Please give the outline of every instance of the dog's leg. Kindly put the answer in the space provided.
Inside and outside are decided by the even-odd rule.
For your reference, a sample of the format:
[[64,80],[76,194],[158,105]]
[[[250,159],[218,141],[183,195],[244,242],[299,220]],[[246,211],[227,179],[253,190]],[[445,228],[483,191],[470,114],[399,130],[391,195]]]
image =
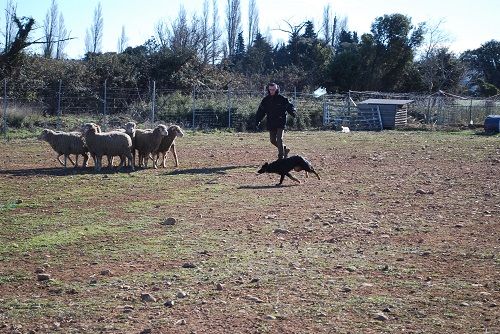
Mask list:
[[293,176],[289,173],[287,173],[286,176],[287,176],[291,179],[296,182],[301,183],[300,180],[299,180]]
[[283,182],[285,176],[283,173],[280,178],[280,182],[277,184],[275,185],[277,186],[281,186]]

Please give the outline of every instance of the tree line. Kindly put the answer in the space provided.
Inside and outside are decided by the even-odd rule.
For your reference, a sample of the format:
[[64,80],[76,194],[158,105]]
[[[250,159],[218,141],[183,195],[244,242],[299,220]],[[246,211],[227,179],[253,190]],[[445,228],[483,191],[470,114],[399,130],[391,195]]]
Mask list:
[[[138,46],[129,46],[124,26],[117,43],[117,52],[101,52],[104,19],[100,2],[95,10],[93,21],[86,33],[85,56],[81,59],[64,59],[64,48],[71,37],[54,0],[43,23],[44,37],[36,40],[31,37],[35,23],[34,18],[18,16],[13,1],[9,0],[6,8],[0,56],[0,74],[9,81],[11,96],[32,101],[43,100],[48,92],[54,89],[60,80],[66,81],[65,89],[74,94],[97,95],[104,82],[111,88],[146,89],[154,81],[160,87],[190,92],[194,86],[212,89],[233,89],[260,90],[267,81],[275,81],[289,90],[310,91],[320,86],[325,87],[329,92],[364,91],[409,92],[433,93],[440,90],[471,96],[491,96],[499,93],[500,81],[500,42],[495,40],[487,41],[478,48],[466,51],[458,55],[451,51],[439,26],[412,22],[411,17],[398,13],[385,15],[375,18],[368,33],[359,34],[347,28],[347,18],[332,17],[330,5],[324,8],[323,23],[318,29],[310,19],[296,24],[285,21],[288,40],[275,44],[259,30],[259,18],[255,0],[249,0],[247,35],[242,32],[240,0],[227,0],[226,14],[218,15],[217,0],[205,0],[200,14],[190,16],[182,6],[175,19],[169,22],[159,21],[155,26],[155,35]],[[41,45],[41,53],[29,51],[28,46]],[[219,23],[220,17],[225,17],[224,30]]]

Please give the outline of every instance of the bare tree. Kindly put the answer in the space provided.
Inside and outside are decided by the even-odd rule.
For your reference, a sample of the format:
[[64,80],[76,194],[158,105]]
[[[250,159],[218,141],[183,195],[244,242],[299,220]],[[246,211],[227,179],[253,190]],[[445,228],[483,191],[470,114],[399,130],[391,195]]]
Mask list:
[[333,26],[331,26],[331,15],[330,11],[331,7],[329,3],[328,5],[324,7],[323,14],[323,27],[322,27],[324,38],[326,44],[331,44],[332,38],[332,31]]
[[204,0],[203,5],[203,9],[201,19],[200,28],[201,48],[200,52],[202,61],[205,64],[207,64],[209,60],[209,48],[211,40],[209,34],[209,5],[208,0]]
[[220,40],[222,36],[222,33],[219,27],[218,20],[219,20],[218,9],[218,5],[217,0],[212,0],[212,15],[211,38],[212,42],[210,48],[211,57],[210,55],[212,65],[215,65],[215,61],[219,58],[222,51],[220,45]]
[[227,0],[226,17],[227,40],[228,50],[228,55],[230,56],[234,55],[236,44],[237,35],[241,30],[241,11],[240,0]]
[[8,0],[5,10],[5,29],[2,33],[4,37],[3,52],[7,52],[10,48],[13,41],[15,37],[16,31],[16,25],[14,21],[14,17],[16,16],[17,4],[14,4],[13,0]]
[[248,25],[248,39],[247,46],[251,46],[255,38],[256,34],[259,30],[259,19],[258,10],[256,4],[256,0],[249,0]]
[[46,58],[52,58],[54,54],[55,48],[55,41],[58,37],[57,38],[58,32],[58,6],[56,0],[52,0],[51,5],[49,9],[46,14],[44,22],[44,40],[45,42],[42,46],[43,56]]
[[[444,20],[442,19],[434,25],[426,24],[425,39],[425,43],[420,54],[420,66],[423,80],[427,87],[429,92],[432,92],[434,87],[434,83],[441,81],[445,81],[447,77],[446,69],[443,63],[443,56],[446,56],[449,47],[450,37],[440,28]],[[437,77],[441,75],[441,79]]]
[[125,26],[122,25],[122,29],[121,34],[118,40],[118,45],[117,49],[118,53],[122,53],[126,48],[128,43],[128,38],[126,35],[125,30]]
[[56,42],[56,59],[60,59],[64,58],[64,50],[67,45],[67,42],[70,38],[70,34],[65,25],[64,19],[62,14],[61,12],[59,16],[58,29],[58,39]]
[[348,32],[348,18],[346,17],[340,17],[338,18],[335,14],[334,19],[334,23],[332,33],[332,46],[336,47],[339,43],[339,38],[343,30],[344,31]]
[[102,7],[100,1],[94,12],[94,19],[92,24],[90,28],[86,32],[85,45],[85,49],[86,53],[90,52],[95,53],[101,52],[102,46],[103,28],[103,24]]

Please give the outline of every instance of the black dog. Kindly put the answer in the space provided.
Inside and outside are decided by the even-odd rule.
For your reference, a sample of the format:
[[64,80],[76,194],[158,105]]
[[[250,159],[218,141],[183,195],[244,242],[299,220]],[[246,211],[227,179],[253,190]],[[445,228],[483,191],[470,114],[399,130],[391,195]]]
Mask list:
[[299,183],[301,182],[296,178],[290,174],[290,170],[299,171],[306,170],[306,177],[308,177],[308,172],[315,174],[320,181],[320,177],[314,169],[309,161],[298,155],[296,155],[283,159],[279,159],[273,162],[269,163],[266,162],[258,171],[259,174],[266,173],[275,173],[281,175],[280,182],[276,185],[281,185],[283,181],[285,176],[287,176],[291,179]]

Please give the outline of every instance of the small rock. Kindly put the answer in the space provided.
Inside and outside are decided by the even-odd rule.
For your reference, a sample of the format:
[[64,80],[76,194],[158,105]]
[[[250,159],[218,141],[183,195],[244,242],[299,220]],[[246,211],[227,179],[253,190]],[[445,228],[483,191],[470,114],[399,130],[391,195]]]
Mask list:
[[141,301],[146,302],[156,302],[156,300],[151,294],[147,293],[141,293]]
[[265,302],[261,299],[255,296],[248,295],[247,298],[248,300],[258,303],[262,303]]
[[183,264],[182,267],[185,268],[196,268],[196,265],[195,264],[190,262],[187,262]]
[[174,324],[179,325],[186,325],[186,321],[185,319],[181,319],[179,320]]
[[184,298],[188,296],[188,293],[184,292],[186,291],[180,290],[179,290],[176,295],[178,299],[179,298]]
[[162,222],[162,225],[174,225],[178,222],[177,221],[175,218],[171,217],[170,217],[168,218]]
[[40,273],[44,273],[45,271],[45,269],[41,267],[35,269],[35,273],[40,274]]
[[389,271],[389,267],[386,263],[381,269],[383,271]]
[[220,291],[224,290],[224,286],[220,283],[217,283],[215,287],[216,289],[216,290]]
[[460,306],[466,307],[470,306],[470,304],[466,302],[462,302],[461,304],[460,302]]
[[151,334],[152,332],[152,330],[148,328],[149,329],[145,329],[143,330],[138,334]]
[[259,282],[260,279],[258,278],[252,278],[250,282],[251,283],[255,283]]
[[376,313],[378,314],[375,314],[374,318],[375,320],[384,321],[388,320],[388,318],[385,314],[381,313]]
[[51,275],[46,273],[41,273],[37,274],[37,280],[40,281],[47,281],[51,279]]
[[383,309],[383,312],[387,313],[391,313],[392,311],[392,309],[388,307],[387,307]]
[[108,269],[103,269],[105,270],[101,270],[100,274],[103,276],[111,276],[111,271]]
[[455,224],[455,226],[453,227],[458,228],[462,228],[465,226],[462,224]]
[[266,315],[265,318],[267,320],[275,320],[277,319],[276,316],[270,315]]
[[89,284],[93,285],[97,284],[97,279],[96,278],[92,278],[89,283]]
[[349,272],[353,272],[357,270],[358,269],[354,266],[350,266],[345,269]]
[[22,204],[23,202],[23,200],[21,199],[17,199],[15,203],[18,204]]
[[124,305],[123,308],[123,312],[125,313],[129,313],[133,311],[134,310],[134,306],[130,305]]
[[172,300],[168,300],[163,304],[165,307],[169,307],[170,308],[174,306],[175,302]]
[[348,293],[346,292],[350,292],[353,290],[349,287],[344,287],[340,290],[343,292]]
[[274,228],[273,233],[278,234],[289,234],[290,232],[290,231],[285,229],[279,228],[276,229],[275,230]]

